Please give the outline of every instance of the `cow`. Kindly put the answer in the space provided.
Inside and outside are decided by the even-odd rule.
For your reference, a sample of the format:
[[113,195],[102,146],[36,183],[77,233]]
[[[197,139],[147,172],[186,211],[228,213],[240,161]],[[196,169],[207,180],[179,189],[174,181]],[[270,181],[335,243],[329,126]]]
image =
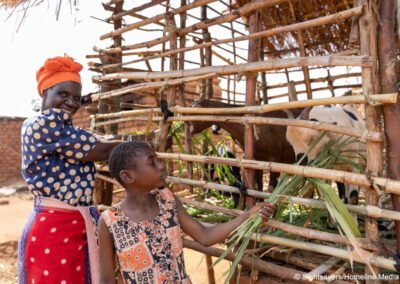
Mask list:
[[[315,144],[316,140],[320,135],[320,131],[309,128],[287,126],[286,135],[287,140],[292,146],[298,162],[305,154],[301,164],[308,164],[308,162],[314,160],[326,144],[331,140],[338,140],[343,136],[337,133],[328,132]],[[360,113],[351,105],[335,106],[315,107],[311,108],[307,117],[302,117],[310,121],[314,121],[326,123],[357,129],[363,132],[366,130],[366,125],[364,120]],[[359,155],[354,155],[354,152],[360,153],[365,151],[366,147],[365,143],[357,142],[346,144],[343,149],[344,155],[357,164],[365,168],[365,160]],[[358,204],[358,187],[353,185],[346,186],[341,183],[337,183],[340,198],[347,204]],[[347,171],[355,171],[354,167],[347,163],[338,163],[333,169]],[[295,116],[288,115],[292,118]],[[309,150],[311,145],[314,146]]]
[[[270,125],[260,125],[256,127],[257,134],[254,143],[254,160],[277,162],[280,163],[287,163],[291,164],[295,162],[295,155],[292,147],[286,138],[286,126]],[[245,146],[244,139],[245,126],[237,123],[221,122],[191,122],[191,136],[199,133],[213,125],[215,125],[214,131],[219,127],[227,131],[231,136],[239,145],[243,150]],[[215,108],[231,108],[240,107],[240,106],[213,100],[203,100],[195,102],[192,106],[194,107]],[[256,169],[255,174],[255,188],[258,190],[263,190],[262,171]],[[281,118],[288,118],[287,112],[278,110],[261,115],[266,117]],[[274,188],[277,185],[277,181],[280,173],[272,172],[270,174],[270,186]],[[291,111],[295,115],[299,116],[304,109],[295,109]]]

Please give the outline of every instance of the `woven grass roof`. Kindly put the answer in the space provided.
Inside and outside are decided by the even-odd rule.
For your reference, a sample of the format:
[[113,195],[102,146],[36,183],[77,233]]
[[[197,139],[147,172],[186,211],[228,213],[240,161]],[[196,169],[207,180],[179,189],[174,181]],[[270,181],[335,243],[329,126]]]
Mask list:
[[[291,2],[293,6],[293,11],[290,7],[289,1],[276,6],[263,9],[262,14],[264,29],[270,29],[275,27],[282,26],[313,19],[335,13],[352,8],[354,4],[354,0],[296,0]],[[336,24],[324,25],[312,28],[302,31],[302,35],[305,48],[307,55],[322,55],[330,53],[339,52],[350,48],[349,40],[351,24],[351,19]],[[280,57],[284,57],[289,54],[295,54],[299,55],[299,47],[296,33],[287,34],[286,33],[265,39],[264,44],[266,53],[272,57],[276,56]],[[251,1],[249,0],[237,0],[236,5],[242,6]]]

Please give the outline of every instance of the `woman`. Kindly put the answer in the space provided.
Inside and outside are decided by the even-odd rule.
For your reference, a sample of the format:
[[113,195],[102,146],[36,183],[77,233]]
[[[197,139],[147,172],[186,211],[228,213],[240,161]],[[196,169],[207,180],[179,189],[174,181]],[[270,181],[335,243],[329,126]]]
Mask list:
[[55,57],[47,60],[37,72],[38,93],[42,98],[42,112],[36,117],[27,119],[22,126],[22,174],[30,190],[34,196],[34,209],[20,239],[19,246],[19,283],[98,283],[98,256],[95,226],[99,212],[93,207],[92,197],[95,180],[95,161],[107,160],[112,149],[123,141],[104,141],[91,133],[73,126],[70,118],[80,109],[81,93],[81,82],[79,73],[83,66],[69,57]]

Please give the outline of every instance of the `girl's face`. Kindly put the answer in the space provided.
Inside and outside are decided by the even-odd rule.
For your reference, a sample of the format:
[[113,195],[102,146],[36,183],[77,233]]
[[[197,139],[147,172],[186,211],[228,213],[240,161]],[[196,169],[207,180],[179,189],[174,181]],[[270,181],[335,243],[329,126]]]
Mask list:
[[163,162],[159,160],[156,156],[155,152],[149,147],[136,156],[136,163],[134,171],[135,179],[135,183],[137,186],[151,190],[155,188],[159,188],[165,186],[166,172]]
[[42,111],[47,109],[54,108],[60,109],[72,115],[76,113],[79,109],[81,105],[81,84],[71,81],[66,81],[49,88],[43,92]]

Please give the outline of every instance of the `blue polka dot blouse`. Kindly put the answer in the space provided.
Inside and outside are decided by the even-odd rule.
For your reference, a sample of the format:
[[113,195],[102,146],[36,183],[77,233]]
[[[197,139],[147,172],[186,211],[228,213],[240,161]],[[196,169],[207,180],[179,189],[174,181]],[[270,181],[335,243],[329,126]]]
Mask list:
[[82,160],[94,147],[98,140],[94,135],[82,129],[74,127],[69,114],[59,109],[49,109],[42,112],[39,116],[25,120],[22,126],[22,131],[21,135],[22,143],[22,174],[30,190],[34,195],[55,198],[74,206],[87,206],[92,204],[92,196],[95,183],[95,176],[96,170],[93,162],[83,162]]

